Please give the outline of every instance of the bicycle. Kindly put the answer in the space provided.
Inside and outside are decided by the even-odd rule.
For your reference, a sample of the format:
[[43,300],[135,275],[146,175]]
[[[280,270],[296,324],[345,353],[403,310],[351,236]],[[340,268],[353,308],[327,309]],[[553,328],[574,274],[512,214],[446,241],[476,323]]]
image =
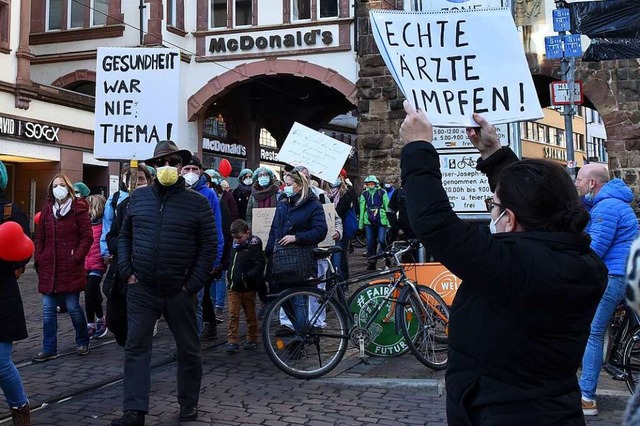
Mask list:
[[[263,319],[262,330],[263,345],[271,361],[282,371],[294,377],[304,379],[316,378],[328,373],[338,365],[345,355],[350,342],[361,361],[366,362],[367,345],[381,334],[379,321],[392,316],[410,350],[419,361],[433,369],[445,369],[447,362],[449,308],[439,295],[428,287],[418,285],[406,277],[400,259],[403,254],[412,249],[417,241],[403,247],[397,241],[387,252],[374,258],[392,256],[397,266],[394,270],[371,273],[338,282],[334,267],[330,261],[330,256],[340,251],[340,247],[320,248],[313,250],[316,259],[326,259],[328,263],[327,278],[310,280],[302,287],[290,288],[277,294],[267,308]],[[398,279],[381,290],[385,296],[365,305],[357,314],[350,313],[346,294],[349,285],[389,273],[399,273]],[[281,312],[294,326],[288,333],[283,333],[280,327]],[[371,286],[367,284],[356,291],[352,297],[357,297],[358,292],[371,290]],[[326,290],[317,287],[318,283],[326,285]]]
[[633,312],[622,302],[617,306],[606,333],[603,348],[603,368],[611,375],[613,380],[624,381],[632,395],[640,381],[640,318]]

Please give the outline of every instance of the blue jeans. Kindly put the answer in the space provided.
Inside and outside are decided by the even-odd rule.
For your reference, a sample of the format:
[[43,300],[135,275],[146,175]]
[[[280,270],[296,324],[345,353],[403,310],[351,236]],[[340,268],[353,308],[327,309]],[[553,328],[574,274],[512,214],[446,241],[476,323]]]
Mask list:
[[76,334],[75,340],[77,346],[87,346],[89,343],[89,338],[85,314],[79,303],[79,293],[71,293],[58,295],[52,294],[42,294],[43,308],[43,352],[50,354],[57,354],[57,315],[56,308],[59,296],[64,300]]
[[212,284],[211,290],[211,294],[212,302],[214,307],[224,307],[226,299],[226,279],[227,271],[223,269],[222,274],[222,278],[214,280]]
[[8,405],[12,408],[19,408],[26,404],[28,400],[25,394],[21,377],[12,360],[12,342],[4,342],[0,342],[0,387],[1,387]]
[[[382,253],[386,248],[386,235],[387,227],[379,225],[365,225],[364,227],[367,244],[367,256],[373,256]],[[379,250],[376,249],[379,244]],[[373,263],[375,264],[375,260]]]
[[603,360],[603,345],[605,332],[617,305],[624,299],[625,293],[625,281],[623,276],[619,276],[609,275],[607,286],[591,324],[591,330],[582,362],[582,374],[579,382],[583,397],[594,401],[599,375]]

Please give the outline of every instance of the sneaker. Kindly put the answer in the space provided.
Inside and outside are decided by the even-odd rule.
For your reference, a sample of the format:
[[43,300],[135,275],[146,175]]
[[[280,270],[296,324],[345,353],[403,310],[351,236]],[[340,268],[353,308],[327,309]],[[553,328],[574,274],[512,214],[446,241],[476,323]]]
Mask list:
[[215,309],[215,313],[216,321],[219,322],[224,322],[224,318],[223,317],[224,313],[223,312],[223,308],[219,306],[216,306]]
[[145,413],[141,411],[137,411],[129,410],[130,411],[125,411],[123,417],[112,421],[111,426],[145,426]]
[[34,362],[43,362],[57,358],[57,354],[53,353],[39,352],[36,356],[32,358],[33,363]]
[[90,339],[92,339],[96,338],[96,331],[97,329],[95,325],[88,325],[87,327],[87,331]]
[[598,415],[598,411],[596,401],[594,400],[590,400],[583,398],[581,400],[582,408],[584,416],[594,416]]
[[235,343],[228,343],[226,346],[226,352],[229,354],[237,353],[239,349],[239,345]]
[[95,338],[99,339],[107,335],[108,331],[107,325],[105,320],[98,320],[96,324],[96,327]]
[[255,350],[257,347],[257,343],[254,341],[246,341],[243,346],[243,350]]
[[274,333],[276,337],[285,337],[292,336],[295,334],[294,330],[288,327],[281,325],[275,330],[275,333]]
[[89,345],[85,345],[81,346],[77,346],[76,350],[76,354],[80,356],[87,355],[89,352]]

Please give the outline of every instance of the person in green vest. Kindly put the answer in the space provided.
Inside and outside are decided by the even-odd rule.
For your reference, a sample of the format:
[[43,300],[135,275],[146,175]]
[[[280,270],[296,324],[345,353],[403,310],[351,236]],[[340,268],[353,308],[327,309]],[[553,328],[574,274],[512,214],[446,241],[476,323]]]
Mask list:
[[[364,183],[365,188],[359,199],[359,229],[364,230],[367,242],[367,256],[373,256],[383,252],[386,248],[386,233],[389,227],[389,222],[387,218],[387,210],[389,199],[386,191],[380,187],[379,182],[376,176],[370,175],[365,178]],[[376,270],[376,260],[369,260],[367,270]]]

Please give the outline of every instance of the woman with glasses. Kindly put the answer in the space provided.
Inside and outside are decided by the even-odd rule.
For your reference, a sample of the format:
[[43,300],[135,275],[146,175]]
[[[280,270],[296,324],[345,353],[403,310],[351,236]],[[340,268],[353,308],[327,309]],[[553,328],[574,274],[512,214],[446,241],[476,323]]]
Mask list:
[[275,177],[273,171],[264,167],[258,167],[253,173],[253,184],[250,197],[247,204],[246,215],[245,219],[251,229],[252,223],[253,208],[265,208],[276,207],[279,187],[275,183]]
[[407,142],[402,152],[402,179],[408,201],[407,208],[412,226],[418,237],[432,252],[434,257],[462,280],[452,307],[449,326],[449,363],[446,375],[448,425],[551,425],[584,425],[580,391],[576,374],[588,339],[591,321],[607,281],[607,268],[589,246],[589,239],[584,232],[589,216],[582,206],[569,175],[561,166],[546,160],[519,160],[508,147],[501,147],[494,127],[476,113],[473,118],[481,127],[467,129],[467,135],[480,153],[477,169],[487,175],[494,197],[486,202],[491,218],[491,236],[458,218],[452,210],[442,184],[438,155],[432,145],[433,129],[425,115],[405,102],[406,118],[400,130],[401,138]]
[[33,358],[33,362],[43,362],[57,357],[57,324],[56,307],[58,294],[63,297],[75,331],[76,353],[81,356],[89,353],[89,337],[85,314],[79,303],[80,292],[84,290],[86,285],[86,274],[84,262],[93,241],[93,235],[88,205],[85,200],[76,197],[68,176],[57,174],[47,188],[47,201],[41,212],[40,223],[37,229],[35,256],[35,264],[38,275],[38,291],[42,294],[43,310],[43,349]]

